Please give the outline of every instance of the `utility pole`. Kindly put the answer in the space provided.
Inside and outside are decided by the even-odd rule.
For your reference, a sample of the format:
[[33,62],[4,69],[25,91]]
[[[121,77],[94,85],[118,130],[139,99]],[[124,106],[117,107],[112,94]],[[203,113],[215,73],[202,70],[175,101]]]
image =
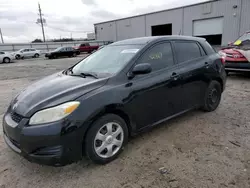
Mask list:
[[38,3],[39,18],[38,20],[37,18],[37,23],[41,23],[43,38],[44,43],[45,41],[45,37],[44,28],[44,24],[46,21],[46,20],[42,18],[42,11],[40,5],[40,3]]
[[2,32],[0,27],[0,34],[2,43],[4,44],[4,42]]

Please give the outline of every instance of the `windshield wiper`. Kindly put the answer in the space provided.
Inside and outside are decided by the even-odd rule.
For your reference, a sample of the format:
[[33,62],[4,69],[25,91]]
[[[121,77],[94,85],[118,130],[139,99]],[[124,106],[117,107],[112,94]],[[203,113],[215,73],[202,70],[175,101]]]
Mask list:
[[79,74],[85,77],[88,76],[89,76],[93,77],[97,79],[98,79],[98,78],[97,74],[89,72],[83,72]]

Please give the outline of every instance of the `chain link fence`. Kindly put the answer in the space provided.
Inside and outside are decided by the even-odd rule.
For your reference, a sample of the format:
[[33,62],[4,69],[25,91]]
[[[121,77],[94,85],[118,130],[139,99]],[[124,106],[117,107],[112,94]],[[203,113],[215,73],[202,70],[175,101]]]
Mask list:
[[12,43],[0,44],[0,51],[11,52],[17,51],[24,48],[34,48],[41,51],[43,53],[47,52],[48,51],[53,50],[59,47],[66,46],[70,47],[77,46],[78,46],[83,43],[89,43],[91,46],[100,45],[98,46],[103,45],[108,43],[111,41],[74,41],[70,42],[54,42],[36,43]]

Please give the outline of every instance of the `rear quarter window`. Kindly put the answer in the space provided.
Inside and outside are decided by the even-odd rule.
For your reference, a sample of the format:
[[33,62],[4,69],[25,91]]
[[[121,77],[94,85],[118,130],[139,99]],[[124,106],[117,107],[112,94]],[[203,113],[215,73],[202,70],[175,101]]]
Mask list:
[[[177,41],[173,44],[175,44],[175,49],[178,62],[179,63],[181,63],[195,59],[196,59],[204,55],[205,55],[205,53],[203,49],[196,43],[198,42],[181,41]],[[203,52],[201,51],[202,49],[203,51]]]

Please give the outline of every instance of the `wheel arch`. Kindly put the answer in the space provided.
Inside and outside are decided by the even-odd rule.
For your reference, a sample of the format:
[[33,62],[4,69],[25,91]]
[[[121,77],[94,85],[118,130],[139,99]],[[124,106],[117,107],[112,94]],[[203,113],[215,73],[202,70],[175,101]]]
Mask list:
[[107,114],[114,114],[120,117],[126,122],[129,134],[129,137],[135,130],[135,125],[132,120],[132,119],[129,115],[121,106],[122,105],[116,104],[111,104],[113,105],[108,105],[99,110],[98,111],[98,112],[94,114],[91,118],[90,122],[86,131],[85,133],[86,135],[91,125],[94,122],[99,118]]
[[221,91],[223,92],[224,88],[224,84],[222,79],[218,77],[217,77],[212,80],[211,81],[215,80],[216,81],[220,83],[221,87]]
[[85,147],[84,149],[85,143],[85,139],[88,132],[92,124],[98,119],[103,116],[107,114],[114,114],[122,118],[126,123],[128,129],[128,133],[129,137],[134,135],[135,129],[136,131],[135,123],[133,123],[132,119],[129,115],[123,108],[119,107],[121,105],[115,104],[111,104],[113,105],[108,105],[104,107],[92,116],[87,122],[89,122],[87,126],[86,130],[84,133],[82,143],[82,150],[83,156],[85,153]]

